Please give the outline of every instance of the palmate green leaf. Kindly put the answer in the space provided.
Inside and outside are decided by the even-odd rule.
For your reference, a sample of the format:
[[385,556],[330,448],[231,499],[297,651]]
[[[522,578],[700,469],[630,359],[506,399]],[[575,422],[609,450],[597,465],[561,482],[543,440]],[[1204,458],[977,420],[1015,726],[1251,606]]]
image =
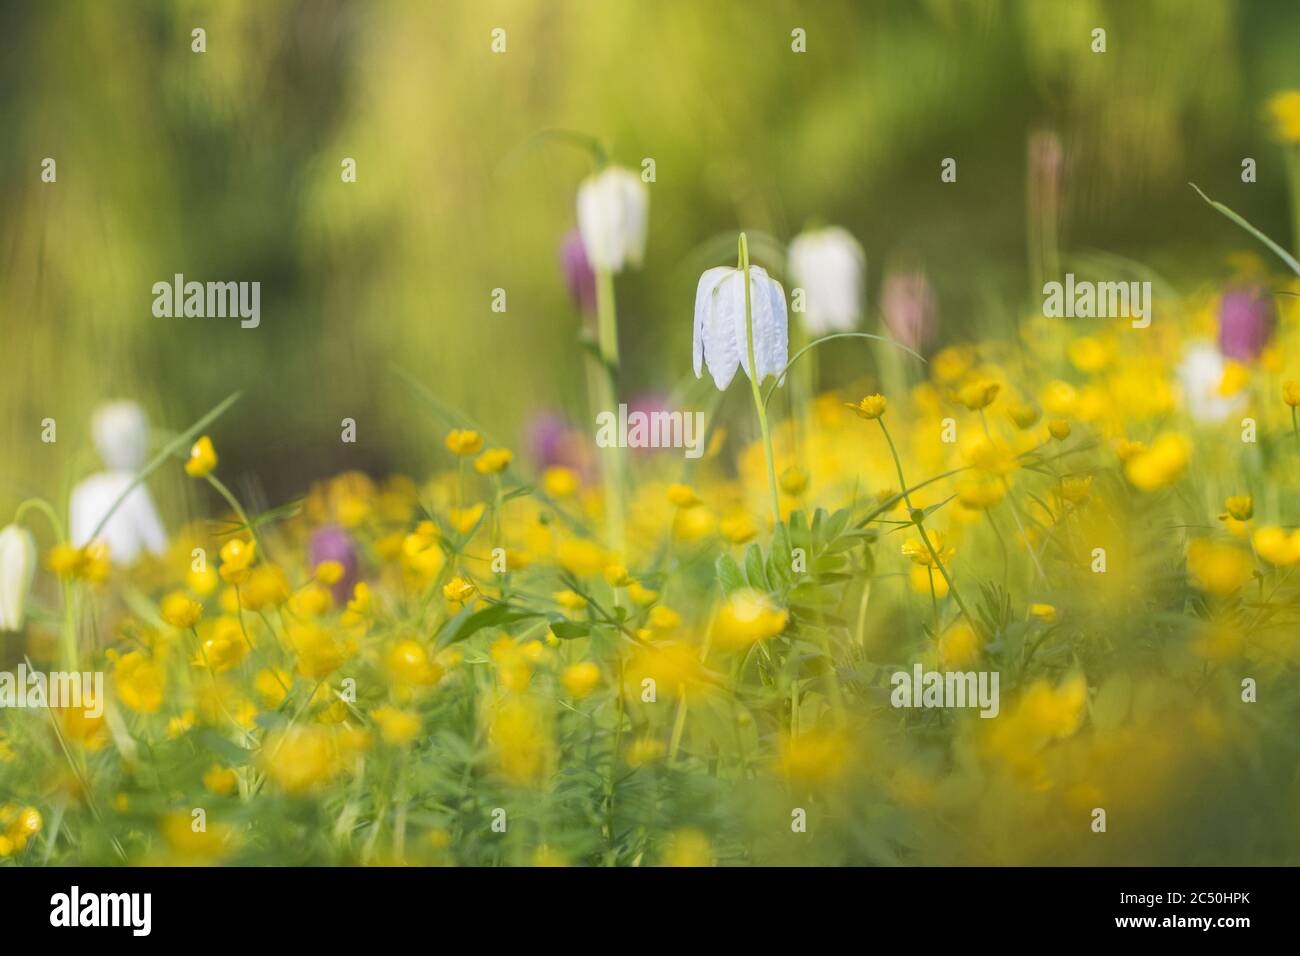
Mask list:
[[744,573],[734,558],[729,554],[724,553],[718,557],[715,566],[718,579],[724,594],[729,594],[746,586],[746,579]]
[[761,547],[756,543],[750,545],[745,554],[745,572],[750,586],[766,591],[773,590],[767,578],[766,565]]

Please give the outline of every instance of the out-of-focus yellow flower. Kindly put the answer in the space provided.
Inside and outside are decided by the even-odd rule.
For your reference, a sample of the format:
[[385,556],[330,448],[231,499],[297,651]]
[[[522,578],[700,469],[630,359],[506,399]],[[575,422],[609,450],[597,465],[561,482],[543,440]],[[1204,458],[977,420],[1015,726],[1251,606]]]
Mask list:
[[633,579],[625,566],[617,563],[611,563],[605,567],[603,574],[608,584],[612,587],[626,587],[633,583]]
[[421,734],[421,722],[418,715],[411,711],[385,706],[374,709],[371,715],[380,729],[381,736],[384,741],[395,746],[403,746],[412,742]]
[[1288,406],[1295,407],[1300,405],[1300,381],[1288,380],[1282,385],[1282,396],[1284,401]]
[[165,597],[161,603],[160,608],[161,615],[166,622],[174,627],[186,629],[196,626],[202,615],[202,606],[191,599],[184,592],[173,592]]
[[561,677],[561,682],[568,694],[575,698],[582,698],[588,696],[598,685],[601,677],[599,668],[594,662],[584,661],[570,665],[565,669]]
[[1268,111],[1274,123],[1274,131],[1277,138],[1286,143],[1300,143],[1300,90],[1288,89],[1274,94],[1267,103]]
[[281,669],[262,669],[254,676],[254,688],[264,708],[271,710],[278,708],[283,702],[293,681],[292,675]]
[[973,381],[962,387],[958,392],[957,397],[960,403],[970,410],[975,411],[988,407],[995,401],[1001,387],[999,383],[984,381]]
[[913,592],[922,595],[929,595],[933,592],[934,598],[941,599],[946,597],[949,592],[949,587],[946,579],[940,574],[936,574],[933,570],[921,565],[912,565],[910,569],[910,582]]
[[578,488],[578,476],[573,470],[563,466],[551,466],[544,471],[542,477],[542,485],[546,494],[553,498],[566,498],[575,494]]
[[1040,418],[1040,411],[1030,403],[1014,403],[1007,408],[1008,415],[1017,428],[1024,430],[1031,428]]
[[784,630],[789,618],[789,611],[774,606],[767,596],[759,592],[747,588],[734,591],[723,604],[713,625],[712,638],[714,646],[722,650],[746,648],[757,642],[776,636]]
[[846,406],[854,410],[859,417],[865,420],[873,420],[878,419],[886,412],[888,401],[883,395],[877,393],[863,397],[858,403],[846,403]]
[[945,670],[956,670],[964,668],[978,659],[980,654],[980,642],[976,633],[969,623],[962,619],[950,626],[939,639],[938,652],[940,663]]
[[934,556],[923,540],[916,539],[910,540],[902,545],[901,553],[911,559],[915,564],[929,568],[934,568],[938,567],[934,559],[936,554],[940,563],[947,565],[955,556],[956,552],[955,547],[946,544],[944,537],[940,532],[928,529],[925,533],[934,552]]
[[1188,568],[1194,583],[1201,590],[1219,596],[1231,595],[1250,579],[1252,570],[1250,555],[1236,546],[1217,543],[1206,539],[1196,539],[1189,543],[1187,558]]
[[666,751],[664,743],[659,738],[648,736],[638,737],[629,747],[626,756],[626,761],[630,767],[640,767],[653,762],[663,756]]
[[267,734],[259,753],[258,765],[270,782],[280,789],[291,794],[305,794],[320,788],[342,772],[347,758],[354,747],[353,739],[342,735],[337,730],[314,724],[300,724]]
[[780,488],[786,494],[792,497],[798,497],[806,490],[809,482],[808,474],[796,465],[792,465],[785,469],[779,477]]
[[605,554],[601,548],[591,540],[573,538],[561,542],[557,550],[557,561],[566,571],[579,577],[593,577],[600,574],[608,562]]
[[514,783],[527,786],[540,786],[549,775],[554,757],[554,747],[546,721],[538,701],[516,696],[510,696],[499,702],[491,715],[489,727],[489,740],[492,746],[497,768],[504,777]]
[[700,541],[711,537],[717,529],[717,522],[715,514],[711,509],[700,504],[678,509],[673,520],[673,535],[678,541],[691,542]]
[[681,615],[667,606],[659,605],[651,609],[648,619],[651,628],[663,635],[671,634],[681,625],[682,621]]
[[200,597],[207,597],[214,593],[220,582],[219,577],[215,569],[208,564],[200,571],[191,570],[186,577],[187,585],[194,594]]
[[1249,495],[1229,496],[1225,501],[1225,513],[1219,516],[1221,520],[1233,519],[1237,521],[1249,521],[1253,516],[1253,497]]
[[193,662],[194,667],[211,669],[214,673],[225,673],[238,665],[250,648],[240,621],[234,617],[224,616],[209,624],[200,635],[199,651]]
[[754,538],[758,531],[757,526],[748,511],[736,510],[723,517],[719,524],[719,531],[725,539],[734,544],[742,544]]
[[479,452],[483,445],[483,439],[476,431],[470,430],[452,429],[446,437],[446,447],[456,455],[465,456],[473,455]]
[[977,510],[982,510],[988,508],[1002,500],[1006,492],[1005,486],[999,480],[981,476],[965,476],[957,482],[955,490],[958,500],[964,507]]
[[634,603],[640,606],[648,606],[658,599],[659,595],[658,591],[647,588],[636,582],[634,582],[628,586],[628,596]]
[[423,644],[412,638],[406,638],[395,642],[384,660],[388,673],[399,683],[420,686],[430,686],[438,682],[442,675],[442,668],[436,663],[430,660]]
[[321,562],[314,568],[313,575],[318,582],[327,586],[337,583],[344,576],[345,568],[341,562],[332,560],[326,560]]
[[815,784],[824,783],[840,776],[844,769],[847,753],[846,742],[840,734],[810,730],[801,733],[797,736],[783,735],[774,770],[785,778],[803,783]]
[[134,650],[116,658],[113,673],[114,685],[119,699],[130,709],[139,713],[154,713],[159,710],[163,701],[164,691],[163,670],[140,650]]
[[189,457],[184,466],[186,473],[196,478],[203,478],[210,474],[219,462],[212,442],[209,436],[204,435],[197,440],[191,448]]
[[1125,472],[1130,482],[1140,490],[1151,491],[1168,486],[1180,477],[1187,465],[1190,455],[1190,444],[1184,436],[1176,433],[1163,433],[1156,438],[1149,449],[1139,452],[1126,462]]
[[701,868],[715,866],[715,859],[712,845],[707,835],[698,830],[687,828],[678,830],[671,834],[666,844],[662,864],[669,867],[690,868]]
[[552,596],[559,605],[569,611],[577,611],[586,608],[588,603],[584,597],[569,588],[561,591],[554,592]]
[[[283,569],[275,564],[261,564],[252,568],[243,582],[239,585],[238,600],[246,610],[258,612],[268,607],[281,605],[290,599],[292,592],[288,579]],[[326,564],[337,564],[337,562],[325,562],[322,567]]]
[[230,768],[226,768],[214,763],[204,774],[202,780],[204,787],[212,793],[221,796],[227,796],[234,792],[238,784],[238,775],[236,771]]
[[504,448],[492,448],[483,452],[474,462],[474,469],[481,474],[498,474],[505,471],[510,465],[513,457],[511,452]]
[[1071,425],[1067,420],[1061,419],[1053,419],[1048,424],[1048,430],[1051,436],[1056,440],[1063,441],[1069,437],[1071,433]]
[[485,511],[485,504],[480,502],[470,506],[454,508],[450,509],[448,520],[453,529],[460,534],[468,534],[477,526]]
[[1030,616],[1044,623],[1050,624],[1056,621],[1058,614],[1057,608],[1053,605],[1045,603],[1035,603],[1030,605],[1029,610]]
[[47,555],[47,566],[52,572],[61,577],[74,577],[98,583],[106,580],[109,569],[108,546],[101,542],[94,542],[79,549],[66,544],[55,545]]
[[1255,552],[1264,560],[1276,566],[1285,566],[1300,563],[1300,529],[1289,533],[1280,527],[1272,526],[1264,526],[1257,529],[1252,536],[1252,542]]
[[1116,455],[1120,462],[1125,464],[1146,450],[1146,446],[1142,442],[1125,439],[1120,439],[1116,441],[1114,446]]
[[489,653],[497,669],[498,679],[504,689],[515,692],[522,692],[527,688],[532,676],[532,662],[519,644],[507,635],[502,635],[489,647]]
[[292,595],[288,603],[288,608],[293,616],[302,619],[313,619],[322,617],[333,609],[334,603],[332,591],[328,588],[312,581]]
[[1083,336],[1071,342],[1068,348],[1068,354],[1071,362],[1080,371],[1090,374],[1100,371],[1108,365],[1112,356],[1111,350],[1100,340],[1091,336]]
[[297,669],[302,676],[312,680],[321,680],[342,666],[355,652],[355,645],[349,640],[313,622],[290,624],[288,631],[288,640],[296,655]]
[[222,578],[231,584],[240,584],[247,579],[251,567],[256,557],[256,541],[234,538],[224,544],[220,550],[221,563],[220,572]]
[[403,538],[401,548],[403,563],[407,570],[427,580],[434,578],[438,575],[445,563],[445,555],[438,543],[439,539],[436,525],[432,522],[426,521],[419,524],[414,531]]
[[689,486],[684,484],[672,484],[667,491],[668,501],[677,508],[687,508],[698,504],[700,500],[693,489]]
[[959,380],[971,367],[973,352],[968,346],[948,346],[941,350],[933,356],[930,367],[934,378],[940,383],[950,383]]
[[1092,476],[1066,476],[1061,479],[1060,490],[1060,495],[1063,500],[1075,504],[1082,504],[1090,497],[1093,480]]

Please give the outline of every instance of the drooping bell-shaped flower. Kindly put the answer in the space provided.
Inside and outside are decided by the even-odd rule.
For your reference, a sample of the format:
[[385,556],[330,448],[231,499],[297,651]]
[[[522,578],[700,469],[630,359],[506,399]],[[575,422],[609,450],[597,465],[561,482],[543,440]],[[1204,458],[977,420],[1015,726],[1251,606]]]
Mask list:
[[770,277],[763,268],[752,265],[749,269],[755,372],[751,372],[748,351],[744,273],[742,269],[727,267],[712,268],[704,272],[697,287],[694,314],[693,356],[695,373],[698,379],[706,366],[719,390],[726,390],[739,366],[757,383],[769,375],[780,375],[788,362],[788,320],[784,291],[780,283]]
[[810,336],[817,336],[836,331],[847,331],[856,327],[861,317],[866,258],[863,249],[850,233],[839,227],[827,227],[803,232],[789,245],[788,256],[791,281],[804,290],[805,304],[802,323]]
[[34,539],[27,529],[17,524],[10,524],[0,531],[0,631],[19,631],[23,625],[25,605],[36,568],[37,554]]
[[1222,298],[1219,311],[1219,347],[1225,356],[1239,361],[1248,362],[1256,360],[1271,340],[1276,322],[1276,314],[1271,297],[1259,286],[1248,286],[1225,292]]
[[565,279],[572,301],[584,315],[595,315],[597,306],[596,279],[589,263],[580,233],[576,228],[565,235],[561,245],[560,256]]
[[610,166],[592,175],[579,185],[577,201],[578,226],[587,260],[593,270],[619,274],[627,264],[637,268],[643,259],[648,223],[648,191],[639,176],[624,168]]
[[[168,545],[166,535],[147,488],[142,484],[130,488],[137,472],[143,467],[148,447],[148,422],[143,410],[135,402],[121,401],[102,405],[92,417],[92,437],[107,469],[87,477],[73,489],[70,502],[70,534],[73,546],[82,547],[94,539],[107,544],[111,561],[121,564],[132,564],[143,550],[160,555]],[[125,497],[96,535],[96,529],[124,493]]]
[[919,270],[887,273],[882,284],[881,299],[881,312],[885,326],[897,341],[914,350],[919,350],[933,340],[937,331],[937,297],[924,272]]

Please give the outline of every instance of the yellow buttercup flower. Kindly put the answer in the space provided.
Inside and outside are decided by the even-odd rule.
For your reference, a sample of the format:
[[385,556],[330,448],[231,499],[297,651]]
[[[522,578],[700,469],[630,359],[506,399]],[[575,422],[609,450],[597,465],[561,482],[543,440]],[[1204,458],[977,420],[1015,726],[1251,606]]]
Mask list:
[[164,694],[163,671],[141,651],[134,650],[116,659],[113,674],[114,684],[118,697],[126,707],[139,713],[155,713],[161,708]]
[[1017,428],[1025,430],[1033,426],[1040,419],[1040,412],[1035,406],[1025,403],[1017,403],[1009,406],[1007,410],[1008,415]]
[[1035,603],[1030,605],[1029,611],[1030,616],[1044,623],[1053,623],[1057,618],[1058,612],[1056,607],[1050,604],[1044,603]]
[[473,455],[479,452],[483,445],[483,438],[475,431],[454,429],[448,433],[445,441],[446,447],[456,455],[465,456]]
[[779,477],[779,484],[782,491],[792,497],[799,497],[808,488],[809,478],[807,472],[797,466],[793,465],[784,470]]
[[658,599],[659,595],[658,591],[647,588],[636,582],[632,582],[628,587],[628,595],[633,602],[640,606],[648,606]]
[[421,722],[419,716],[414,712],[386,706],[375,709],[371,715],[380,729],[381,736],[384,741],[395,746],[403,746],[412,742],[421,734]]
[[318,582],[325,585],[333,585],[343,578],[345,569],[342,563],[334,560],[326,560],[318,564],[313,571],[313,575]]
[[932,556],[930,548],[926,547],[925,541],[917,539],[910,540],[903,544],[901,552],[916,564],[924,567],[933,568],[937,567],[933,555],[937,555],[939,562],[946,565],[955,557],[956,552],[954,547],[946,544],[943,536],[939,531],[927,530],[926,535],[934,552]]
[[563,466],[551,466],[544,471],[542,477],[542,487],[546,494],[553,498],[564,498],[572,496],[578,489],[578,476],[573,470]]
[[708,837],[703,832],[693,829],[679,829],[670,836],[665,849],[663,860],[665,866],[679,868],[696,868],[711,867],[716,864],[712,845]]
[[1049,432],[1054,439],[1062,441],[1069,437],[1071,433],[1071,426],[1068,421],[1061,419],[1054,419],[1048,423],[1048,428]]
[[745,648],[760,641],[776,636],[784,630],[789,618],[789,611],[774,606],[766,595],[751,589],[742,589],[732,593],[722,606],[713,625],[712,638],[714,645],[723,650]]
[[1253,497],[1249,495],[1229,496],[1225,501],[1225,513],[1220,515],[1220,520],[1225,520],[1229,518],[1239,521],[1249,521],[1253,516]]
[[471,582],[460,576],[455,576],[443,586],[443,596],[449,602],[456,605],[462,605],[470,600],[477,591],[477,587]]
[[160,604],[160,614],[166,622],[175,627],[183,629],[194,627],[199,621],[202,615],[202,606],[188,597],[185,593],[177,591],[167,595]]
[[1289,89],[1278,92],[1268,101],[1268,111],[1274,122],[1274,132],[1278,139],[1288,143],[1300,143],[1300,90]]
[[186,473],[196,478],[203,478],[210,474],[219,462],[212,441],[208,436],[204,435],[197,440],[191,448],[189,457],[184,466]]
[[754,538],[758,532],[758,528],[751,515],[746,511],[741,510],[733,512],[725,516],[720,520],[718,528],[722,536],[733,544],[742,544]]
[[221,563],[220,572],[222,578],[231,584],[239,584],[246,580],[256,555],[256,541],[234,538],[224,544],[220,550]]
[[552,596],[559,605],[569,611],[577,611],[586,608],[588,603],[586,599],[579,594],[570,589],[566,589],[560,591],[554,592]]
[[385,659],[386,668],[396,682],[418,686],[430,686],[438,682],[442,675],[442,669],[440,665],[430,660],[423,644],[412,638],[406,638],[396,642],[390,650]]
[[614,563],[606,566],[603,573],[608,584],[612,587],[626,587],[633,583],[633,579],[625,566]]
[[1251,539],[1255,552],[1264,560],[1276,566],[1286,566],[1300,563],[1300,529],[1289,533],[1280,527],[1272,526],[1265,526],[1257,529]]
[[957,395],[958,401],[970,410],[974,411],[986,408],[994,402],[1001,388],[1000,384],[994,382],[976,381],[967,384],[959,390]]
[[474,461],[474,469],[481,474],[498,474],[505,471],[510,465],[512,460],[512,453],[506,448],[493,448],[485,451]]
[[1227,596],[1234,593],[1250,580],[1252,572],[1252,562],[1249,554],[1241,548],[1231,545],[1216,543],[1206,539],[1196,539],[1189,543],[1187,558],[1189,573],[1198,589],[1219,596]]
[[670,503],[678,508],[686,508],[691,507],[699,503],[699,499],[692,487],[682,484],[673,484],[668,489],[667,496]]
[[454,530],[460,534],[469,534],[479,523],[485,510],[485,504],[481,502],[471,506],[449,509],[449,522]]
[[1282,385],[1282,394],[1284,402],[1289,406],[1294,407],[1300,405],[1300,381],[1288,380]]
[[588,696],[599,684],[601,675],[599,667],[593,662],[585,661],[568,666],[561,676],[561,682],[568,694],[575,698],[582,698]]
[[847,743],[840,734],[809,730],[796,736],[784,735],[781,741],[779,755],[775,763],[775,771],[787,779],[804,783],[819,784],[836,778],[841,775],[845,766],[847,754]]
[[846,406],[852,409],[864,420],[874,420],[880,418],[887,409],[887,399],[882,395],[877,393],[863,397],[857,404],[846,403]]
[[663,634],[669,634],[676,630],[682,623],[682,618],[680,614],[664,605],[658,605],[651,609],[648,619],[652,629]]
[[557,549],[557,560],[565,570],[579,577],[593,577],[602,573],[608,561],[604,552],[596,543],[588,539],[569,539],[562,542]]
[[1068,476],[1061,479],[1060,494],[1062,499],[1073,504],[1081,504],[1089,498],[1093,480],[1092,476]]
[[1150,448],[1137,453],[1126,462],[1125,472],[1131,484],[1143,491],[1150,491],[1165,487],[1178,479],[1186,468],[1190,455],[1190,444],[1186,438],[1176,433],[1164,433],[1157,437]]
[[238,775],[236,771],[230,768],[224,768],[217,764],[213,764],[204,774],[202,780],[205,789],[214,794],[221,796],[226,796],[232,794],[238,786]]

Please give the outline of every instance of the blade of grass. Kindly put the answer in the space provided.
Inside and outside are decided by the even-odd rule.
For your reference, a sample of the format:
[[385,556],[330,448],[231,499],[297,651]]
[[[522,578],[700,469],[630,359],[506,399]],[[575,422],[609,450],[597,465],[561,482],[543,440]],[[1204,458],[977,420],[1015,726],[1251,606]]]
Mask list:
[[1293,272],[1300,276],[1300,263],[1282,247],[1226,205],[1211,199],[1194,183],[1188,184],[1211,206],[1260,241],[1286,263]]

